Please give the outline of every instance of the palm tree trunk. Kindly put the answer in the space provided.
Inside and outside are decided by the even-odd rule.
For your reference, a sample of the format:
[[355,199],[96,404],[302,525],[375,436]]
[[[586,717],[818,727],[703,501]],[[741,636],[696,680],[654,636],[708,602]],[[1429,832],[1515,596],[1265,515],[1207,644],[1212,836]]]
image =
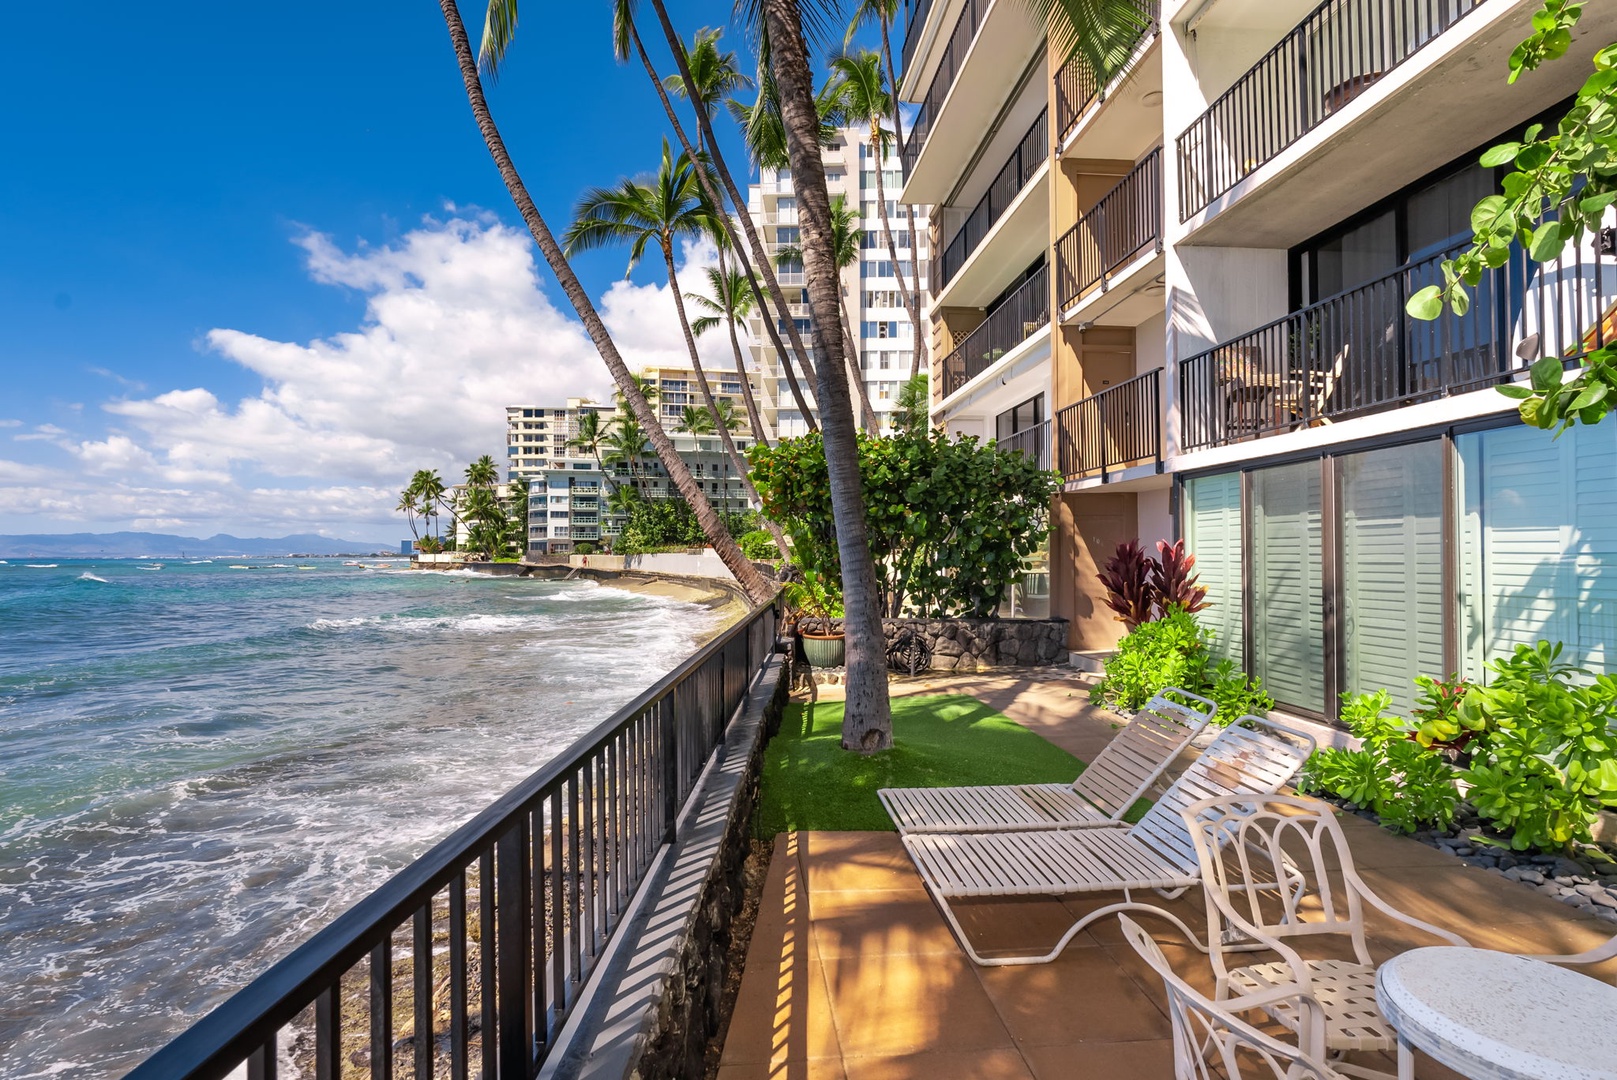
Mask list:
[[[717,213],[717,218],[721,221],[763,310],[765,328],[779,358],[791,392],[811,431],[816,429],[814,419],[792,366],[791,357],[762,298],[763,294],[755,273],[730,219],[723,211],[724,201],[714,188],[703,159],[692,146],[661,79],[644,48],[635,23],[630,18],[628,28],[638,55],[653,85],[682,148],[692,161],[704,194]],[[806,377],[813,378],[813,371],[801,349],[801,343],[797,342],[799,359],[803,364]],[[738,213],[750,224],[750,217],[745,208],[746,203],[738,203]],[[781,310],[787,323],[795,330],[782,296]],[[689,72],[685,69],[686,86],[690,87]],[[683,64],[683,51],[675,51]],[[774,293],[779,294],[778,284]]]
[[780,93],[789,157],[802,218],[802,246],[820,361],[817,381],[823,438],[842,573],[847,674],[842,746],[869,754],[892,746],[892,729],[885,656],[885,644],[876,575],[867,533],[853,410],[843,365],[839,326],[840,272],[835,261],[831,209],[818,142],[819,122],[814,99],[811,70],[796,0],[761,0],[772,49],[773,70]]
[[[915,348],[912,354],[911,379],[917,376],[926,360],[929,344],[923,330],[920,314],[920,298],[921,284],[919,276],[918,250],[919,246],[913,205],[905,203],[911,245],[911,272],[914,290],[903,297],[906,307],[910,314],[915,338]],[[898,86],[892,56],[889,22],[884,10],[880,17],[882,52],[889,83],[895,139],[902,155],[902,126],[898,95]],[[886,221],[885,201],[882,205],[884,227]],[[880,167],[878,162],[878,190],[880,190]],[[904,289],[903,278],[899,277],[901,293]]]
[[776,589],[743,554],[698,486],[635,382],[593,304],[533,202],[513,164],[489,110],[471,47],[455,0],[439,0],[474,117],[499,172],[538,247],[557,278],[614,379],[649,438],[672,481],[691,506],[705,535],[752,603],[761,604],[772,598]]
[[[878,154],[876,164],[875,177],[878,211],[885,240],[903,303],[912,323],[915,348],[912,354],[912,376],[919,371],[921,352],[921,327],[919,315],[919,305],[916,295],[906,283],[899,261],[887,211],[883,175],[883,159]],[[912,231],[910,238],[913,258],[916,239]],[[873,128],[880,118],[873,118]],[[916,288],[920,287],[917,279]]]
[[[705,109],[699,107],[694,110],[698,123],[699,136],[704,140],[714,166],[731,199],[748,240],[753,258],[759,265],[771,298],[781,314],[799,364],[811,379],[815,377],[816,367],[810,360],[794,322],[790,317],[788,303],[771,266],[747,207],[747,201],[738,188],[725,162]],[[676,63],[687,88],[695,85],[686,57],[683,43],[668,16],[663,0],[653,0],[653,5]],[[715,201],[715,205],[727,219],[722,213],[723,201]]]
[[[731,464],[735,469],[749,501],[756,506],[762,503],[750,478],[747,463],[739,454],[724,418],[717,408],[716,400],[701,362],[694,335],[691,329],[680,289],[671,242],[664,240],[663,252],[677,314],[686,343],[692,366],[709,413]],[[766,518],[764,522],[774,539],[783,559],[790,559],[790,553],[785,537],[778,524]],[[746,377],[744,371],[741,375],[744,383]]]
[[839,310],[845,350],[851,383],[856,392],[859,402],[863,429],[872,434],[879,434],[880,420],[871,405],[861,367],[860,355],[846,305],[839,301]]
[[[731,344],[737,372],[740,379],[750,427],[756,443],[766,448],[770,445],[761,417],[761,413],[751,387],[750,380],[743,358],[736,330],[735,313],[732,303],[733,295],[726,295],[720,299],[725,309],[725,322]],[[729,279],[724,248],[721,246],[718,251],[719,278],[728,285]]]

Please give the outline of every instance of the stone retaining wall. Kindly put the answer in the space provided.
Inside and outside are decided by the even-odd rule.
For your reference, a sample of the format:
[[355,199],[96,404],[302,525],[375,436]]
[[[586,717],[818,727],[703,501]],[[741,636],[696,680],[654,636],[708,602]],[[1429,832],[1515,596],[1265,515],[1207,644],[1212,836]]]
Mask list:
[[[1067,662],[1068,620],[1062,618],[1042,619],[936,619],[907,618],[882,620],[890,651],[906,630],[914,632],[931,653],[930,666],[922,670],[950,672],[973,672],[992,668],[1053,666]],[[842,630],[842,619],[830,620],[833,633]]]

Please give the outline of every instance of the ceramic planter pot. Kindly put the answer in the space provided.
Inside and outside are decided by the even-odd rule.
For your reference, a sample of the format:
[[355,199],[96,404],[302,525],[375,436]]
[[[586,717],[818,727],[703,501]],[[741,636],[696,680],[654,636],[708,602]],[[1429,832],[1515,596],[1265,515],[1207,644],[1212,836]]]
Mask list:
[[845,666],[845,639],[843,634],[827,635],[800,633],[805,655],[812,667],[821,668],[833,668]]

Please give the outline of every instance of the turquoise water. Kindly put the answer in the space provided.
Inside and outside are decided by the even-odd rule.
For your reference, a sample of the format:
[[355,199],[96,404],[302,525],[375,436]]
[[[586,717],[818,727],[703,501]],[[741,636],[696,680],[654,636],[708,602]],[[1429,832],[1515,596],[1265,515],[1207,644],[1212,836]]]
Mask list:
[[687,656],[716,617],[702,607],[581,583],[548,583],[345,565],[339,560],[156,563],[38,559],[0,564],[0,989],[0,1078],[118,1076]]

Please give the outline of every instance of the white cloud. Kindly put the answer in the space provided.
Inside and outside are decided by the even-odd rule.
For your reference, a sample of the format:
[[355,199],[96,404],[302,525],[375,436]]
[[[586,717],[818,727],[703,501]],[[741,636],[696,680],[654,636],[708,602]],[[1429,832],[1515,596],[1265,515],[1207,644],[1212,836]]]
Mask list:
[[12,419],[0,418],[0,428],[14,428],[23,426],[23,421],[16,419]]
[[[304,343],[279,341],[241,329],[219,328],[206,333],[204,344],[212,353],[261,377],[260,392],[231,402],[203,386],[169,388],[151,396],[127,396],[101,403],[110,424],[105,432],[76,433],[48,424],[12,438],[57,446],[66,460],[46,478],[29,466],[0,462],[0,514],[62,522],[147,527],[358,531],[357,540],[386,535],[403,527],[392,510],[397,490],[418,467],[454,475],[480,453],[503,459],[505,405],[561,403],[568,396],[609,397],[611,379],[579,322],[552,302],[528,236],[483,214],[453,213],[447,220],[429,219],[391,245],[348,248],[315,231],[298,237],[311,279],[364,294],[366,311],[358,326]],[[631,367],[687,361],[668,286],[619,281],[600,300],[601,314]],[[706,285],[698,269],[714,258],[710,246],[685,246],[681,284],[688,293]],[[705,362],[732,367],[728,337],[715,331],[700,342]]]

